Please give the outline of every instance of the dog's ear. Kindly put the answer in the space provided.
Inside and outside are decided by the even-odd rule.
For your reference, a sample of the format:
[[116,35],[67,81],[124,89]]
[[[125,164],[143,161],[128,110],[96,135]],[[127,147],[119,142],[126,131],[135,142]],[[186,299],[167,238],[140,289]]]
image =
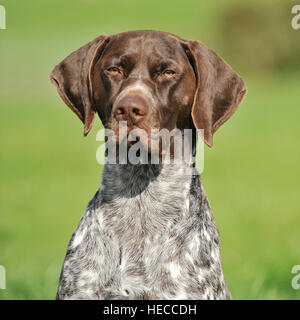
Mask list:
[[192,108],[192,117],[194,124],[197,129],[204,129],[204,140],[208,146],[212,147],[213,143],[213,135],[220,126],[227,120],[228,120],[240,104],[247,91],[246,85],[240,76],[219,56],[212,50],[208,48],[202,43],[198,41],[184,41],[183,46],[196,74],[197,83],[197,87]]
[[55,86],[61,98],[66,104],[80,119],[84,124],[84,135],[87,135],[92,126],[96,111],[94,107],[90,92],[90,73],[93,65],[103,51],[109,38],[101,34],[100,36],[80,48],[72,53],[56,66],[53,70],[50,76],[50,80]]

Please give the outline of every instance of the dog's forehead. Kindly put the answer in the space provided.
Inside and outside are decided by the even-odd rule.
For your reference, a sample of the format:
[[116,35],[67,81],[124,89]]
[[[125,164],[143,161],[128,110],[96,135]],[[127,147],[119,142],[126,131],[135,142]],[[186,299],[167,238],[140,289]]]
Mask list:
[[112,55],[116,56],[124,54],[124,53],[129,54],[140,55],[145,54],[149,56],[151,55],[153,56],[176,57],[184,56],[184,51],[181,46],[180,41],[178,37],[169,33],[157,31],[131,31],[117,34],[110,37],[110,40],[104,54],[109,56]]

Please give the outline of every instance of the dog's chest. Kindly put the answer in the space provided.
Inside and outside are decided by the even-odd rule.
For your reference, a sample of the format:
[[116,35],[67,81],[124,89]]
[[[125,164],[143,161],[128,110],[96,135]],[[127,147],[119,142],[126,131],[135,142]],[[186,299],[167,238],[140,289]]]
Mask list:
[[[105,206],[104,215],[105,224],[107,229],[112,230],[114,239],[117,239],[120,249],[120,265],[118,271],[120,294],[125,295],[128,291],[131,298],[135,298],[139,297],[150,298],[158,295],[152,289],[157,286],[156,282],[163,283],[162,278],[166,278],[166,273],[171,273],[176,276],[179,271],[179,265],[173,262],[173,256],[178,258],[178,252],[181,248],[181,240],[187,232],[186,225],[188,220],[189,210],[189,182],[171,185],[157,181],[152,183],[140,194],[132,198],[118,197]],[[172,198],[169,197],[172,192]]]
[[[107,285],[108,297],[136,299],[197,299],[220,298],[226,294],[219,253],[219,237],[209,207],[204,200],[205,196],[198,182],[198,188],[191,190],[191,178],[183,175],[180,169],[171,168],[161,172],[157,178],[152,180],[136,192],[137,182],[134,177],[128,175],[122,180],[124,172],[108,169],[105,173],[101,190],[100,219],[101,228],[109,233],[110,240],[119,251],[119,262],[111,280]],[[127,187],[130,193],[126,192]]]
[[[147,200],[143,197],[139,199],[128,199],[118,204],[119,209],[114,205],[116,217],[110,217],[110,227],[116,237],[120,250],[120,264],[115,277],[118,284],[113,290],[118,291],[116,296],[127,296],[131,299],[178,299],[199,298],[199,289],[203,281],[209,281],[212,273],[219,274],[220,270],[215,268],[213,264],[219,260],[218,254],[218,248],[206,247],[206,243],[211,243],[212,240],[206,230],[200,227],[196,217],[189,216],[189,203],[186,199],[182,199],[180,213],[178,204],[170,204],[167,208],[163,205],[153,202],[143,202]],[[216,261],[207,261],[210,270],[199,262],[204,251]],[[213,292],[202,292],[206,294],[213,296]]]

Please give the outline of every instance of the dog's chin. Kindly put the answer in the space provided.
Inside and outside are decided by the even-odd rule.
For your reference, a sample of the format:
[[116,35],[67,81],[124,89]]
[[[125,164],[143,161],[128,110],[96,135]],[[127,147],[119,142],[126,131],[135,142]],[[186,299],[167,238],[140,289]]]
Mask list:
[[[135,157],[142,159],[148,163],[152,163],[157,164],[163,162],[163,158],[169,154],[170,150],[168,149],[168,145],[163,147],[162,141],[162,137],[154,134],[150,129],[145,127],[143,128],[136,126],[121,126],[123,127],[118,126],[117,128],[109,128],[114,131],[114,136],[109,139],[116,144],[116,153],[119,159],[122,158],[126,158],[130,163],[130,155],[134,154]],[[172,159],[172,151],[170,156]]]
[[121,145],[122,143],[123,147],[126,143],[127,149],[130,149],[132,147],[137,145],[145,150],[149,153],[153,151],[158,152],[160,148],[155,146],[157,141],[153,141],[155,140],[151,138],[151,129],[144,127],[146,128],[135,126],[122,126],[124,127],[112,128],[110,129],[113,130],[115,134],[115,138],[114,138],[117,145]]

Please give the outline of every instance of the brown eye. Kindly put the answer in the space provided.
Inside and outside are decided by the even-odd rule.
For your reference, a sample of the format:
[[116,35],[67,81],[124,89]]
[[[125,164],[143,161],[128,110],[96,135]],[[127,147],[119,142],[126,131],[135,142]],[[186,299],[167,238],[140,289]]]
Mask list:
[[111,67],[107,69],[108,72],[112,74],[120,74],[121,72],[121,70],[119,68],[115,67]]
[[165,77],[171,77],[175,75],[175,71],[171,70],[166,70],[161,74]]

